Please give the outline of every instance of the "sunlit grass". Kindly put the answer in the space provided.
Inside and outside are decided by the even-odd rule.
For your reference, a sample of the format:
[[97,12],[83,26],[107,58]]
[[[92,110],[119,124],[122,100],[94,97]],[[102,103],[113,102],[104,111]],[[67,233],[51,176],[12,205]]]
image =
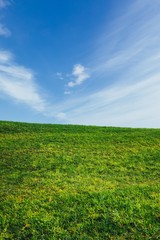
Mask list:
[[103,127],[92,127],[68,125],[52,125],[0,122],[0,160],[1,182],[1,201],[0,206],[1,218],[0,222],[1,228],[1,232],[0,239],[87,239],[160,239],[160,183],[159,179],[160,173],[160,129],[138,129]]

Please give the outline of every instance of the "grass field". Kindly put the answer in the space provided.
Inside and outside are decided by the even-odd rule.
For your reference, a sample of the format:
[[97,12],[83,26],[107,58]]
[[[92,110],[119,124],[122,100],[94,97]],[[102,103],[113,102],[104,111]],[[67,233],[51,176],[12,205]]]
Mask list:
[[58,239],[80,239],[84,240],[95,239],[141,239],[160,239],[160,129],[137,129],[106,127],[96,127],[65,125],[34,124],[7,122],[0,121],[0,189],[1,187],[0,196],[1,200],[0,207],[0,218],[1,232],[0,239],[31,239],[35,240]]

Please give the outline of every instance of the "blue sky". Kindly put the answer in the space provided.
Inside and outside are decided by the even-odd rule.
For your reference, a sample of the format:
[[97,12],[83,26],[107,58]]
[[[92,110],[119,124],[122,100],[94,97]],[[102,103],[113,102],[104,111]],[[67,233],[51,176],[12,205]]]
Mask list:
[[78,124],[112,126],[143,127],[160,128],[160,122],[160,0],[154,0],[73,0],[0,0],[0,120],[33,122]]

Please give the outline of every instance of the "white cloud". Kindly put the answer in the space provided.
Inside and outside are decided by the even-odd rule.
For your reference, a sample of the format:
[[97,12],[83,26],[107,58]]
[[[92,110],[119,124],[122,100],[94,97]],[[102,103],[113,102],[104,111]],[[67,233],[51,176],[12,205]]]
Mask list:
[[0,8],[5,8],[12,3],[10,2],[12,1],[7,0],[0,0]]
[[23,103],[24,103],[33,109],[37,110],[36,111],[44,113],[45,111],[46,105],[45,101],[41,96],[35,83],[34,74],[32,70],[28,69],[23,66],[19,65],[14,61],[13,56],[9,51],[0,51],[0,92],[8,96],[12,99],[18,102]]
[[9,37],[11,35],[11,31],[2,24],[0,24],[0,35],[5,37]]
[[68,85],[68,87],[74,87],[78,85],[81,85],[86,79],[90,78],[90,76],[87,70],[88,69],[83,66],[84,65],[79,64],[75,64],[77,65],[74,65],[72,72],[72,77],[73,75],[74,80],[69,82]]

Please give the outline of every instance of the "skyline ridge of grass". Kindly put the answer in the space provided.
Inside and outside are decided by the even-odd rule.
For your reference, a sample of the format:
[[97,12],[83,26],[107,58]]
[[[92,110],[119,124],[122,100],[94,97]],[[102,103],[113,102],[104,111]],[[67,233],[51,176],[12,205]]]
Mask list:
[[72,126],[82,126],[91,127],[106,128],[116,128],[137,129],[160,129],[160,128],[154,127],[138,127],[122,126],[106,125],[97,125],[81,124],[65,123],[47,122],[49,123],[45,122],[30,122],[20,121],[4,120],[0,120],[0,122],[13,123],[28,124],[46,125],[53,125],[66,126],[64,125],[69,126],[67,125]]

